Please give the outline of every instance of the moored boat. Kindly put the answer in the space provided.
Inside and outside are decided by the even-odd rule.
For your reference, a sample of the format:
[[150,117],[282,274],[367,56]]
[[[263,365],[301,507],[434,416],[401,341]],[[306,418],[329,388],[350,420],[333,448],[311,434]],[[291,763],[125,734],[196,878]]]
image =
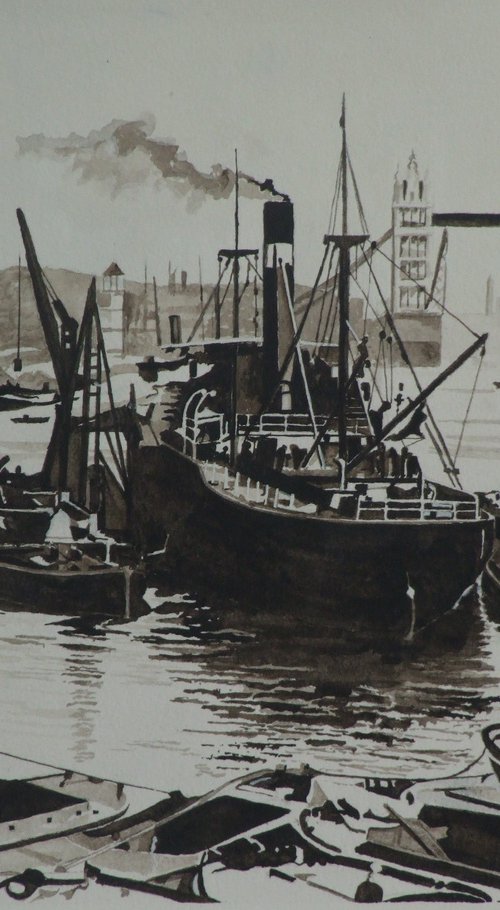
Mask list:
[[[159,439],[144,439],[132,454],[132,515],[141,547],[145,552],[165,548],[164,563],[193,588],[248,602],[263,615],[287,615],[302,625],[344,616],[354,636],[374,629],[381,634],[407,637],[450,609],[477,579],[491,551],[495,527],[476,496],[463,490],[452,458],[445,461],[450,485],[427,480],[409,446],[420,437],[424,420],[432,424],[430,434],[443,459],[448,451],[428,407],[428,397],[472,355],[483,352],[486,336],[477,336],[468,349],[424,388],[418,381],[415,395],[390,394],[387,379],[385,392],[379,392],[365,338],[356,335],[350,322],[350,286],[356,250],[372,269],[366,248],[369,238],[347,150],[344,110],[342,118],[342,149],[333,212],[337,213],[324,240],[324,256],[310,299],[299,321],[293,301],[293,207],[288,197],[264,203],[263,298],[263,343],[241,338],[239,264],[256,251],[239,249],[220,251],[219,258],[233,267],[233,338],[204,339],[204,355],[212,358],[212,371],[186,383],[175,414]],[[327,290],[331,296],[330,323],[309,354],[301,339],[326,264],[336,257],[336,266],[323,283],[322,313]],[[384,351],[399,346],[404,363],[410,362],[388,306],[379,339]],[[358,205],[359,229],[353,231],[347,206],[349,174]],[[220,326],[220,291],[215,287],[216,324]]]

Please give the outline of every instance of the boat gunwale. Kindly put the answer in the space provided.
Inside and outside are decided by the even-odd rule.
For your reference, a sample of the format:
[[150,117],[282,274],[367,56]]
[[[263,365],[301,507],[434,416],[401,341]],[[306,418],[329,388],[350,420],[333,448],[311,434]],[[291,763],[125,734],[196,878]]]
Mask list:
[[482,509],[479,517],[468,519],[393,519],[357,519],[340,517],[336,518],[322,516],[317,514],[294,512],[290,510],[264,507],[258,503],[254,504],[247,501],[243,503],[220,488],[213,485],[208,481],[199,462],[188,455],[176,449],[167,443],[163,443],[158,448],[166,448],[191,463],[196,469],[204,487],[211,493],[241,509],[249,508],[261,514],[279,516],[307,522],[313,521],[327,524],[338,523],[348,526],[355,526],[370,527],[374,526],[407,527],[448,527],[452,526],[483,527],[494,526],[494,518],[489,513]]

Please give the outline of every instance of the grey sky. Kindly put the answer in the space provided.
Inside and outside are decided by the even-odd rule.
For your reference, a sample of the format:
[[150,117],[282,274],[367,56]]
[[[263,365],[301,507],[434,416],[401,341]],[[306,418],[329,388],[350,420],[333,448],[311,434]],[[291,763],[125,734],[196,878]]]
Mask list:
[[[429,170],[437,209],[500,210],[500,120],[498,116],[500,9],[499,0],[418,0],[98,0],[2,0],[0,62],[2,77],[2,131],[0,142],[2,186],[0,266],[14,263],[20,246],[14,207],[23,206],[44,263],[97,272],[116,258],[130,277],[141,278],[146,256],[149,270],[164,282],[169,258],[194,279],[200,254],[207,278],[215,274],[215,249],[232,241],[232,200],[206,201],[195,213],[188,212],[186,199],[152,182],[126,189],[114,199],[103,184],[81,183],[69,164],[16,155],[16,137],[40,132],[53,137],[99,129],[114,118],[135,119],[150,111],[156,118],[155,136],[176,140],[199,169],[208,172],[214,163],[231,166],[236,146],[241,169],[262,179],[269,177],[296,202],[298,279],[311,280],[321,253],[321,239],[327,223],[340,140],[338,121],[342,91],[346,90],[351,153],[370,229],[376,237],[389,225],[393,175],[398,163],[405,164],[413,147],[422,167]],[[449,292],[461,309],[481,309],[487,276],[492,271],[500,294],[500,232],[454,232],[451,238]],[[242,200],[242,241],[260,244],[260,203]],[[470,248],[473,261],[471,269],[465,261]]]

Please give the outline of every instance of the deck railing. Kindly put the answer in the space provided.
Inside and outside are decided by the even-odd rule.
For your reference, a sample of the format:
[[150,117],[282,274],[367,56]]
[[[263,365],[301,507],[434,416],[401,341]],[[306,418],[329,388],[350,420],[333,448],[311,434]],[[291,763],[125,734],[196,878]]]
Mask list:
[[[240,414],[237,421],[238,433],[254,432],[258,434],[269,434],[273,433],[286,436],[313,436],[314,432],[311,420],[308,414],[286,413],[266,413],[260,416],[256,415]],[[367,434],[368,426],[365,416],[353,417],[347,417],[347,431],[352,434]],[[328,418],[324,415],[319,415],[315,417],[317,429],[323,429]],[[335,435],[338,431],[338,422],[335,418],[330,421],[329,432]]]
[[[351,490],[332,492],[332,511],[322,513],[325,518],[337,516],[354,518],[366,521],[388,520],[445,521],[455,521],[474,520],[479,517],[479,502],[477,497],[471,500],[441,500],[421,498],[407,499],[391,499],[378,501],[358,495]],[[317,506],[312,503],[306,503],[296,499],[295,494],[290,494],[277,488],[251,479],[238,472],[234,473],[227,467],[213,462],[202,465],[205,478],[210,485],[219,487],[223,492],[252,505],[300,513],[317,514]]]
[[408,518],[418,520],[473,520],[478,518],[479,512],[479,507],[477,499],[471,500],[454,500],[418,499],[373,501],[365,498],[360,498],[358,502],[357,517],[363,519],[382,520],[388,520]]

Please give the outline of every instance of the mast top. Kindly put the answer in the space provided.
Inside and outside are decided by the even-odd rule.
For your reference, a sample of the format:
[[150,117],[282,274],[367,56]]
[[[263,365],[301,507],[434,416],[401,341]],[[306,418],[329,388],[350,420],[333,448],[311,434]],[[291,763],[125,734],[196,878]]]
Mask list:
[[[334,195],[331,208],[329,230],[324,236],[324,242],[326,246],[332,242],[338,247],[348,248],[354,246],[363,244],[370,237],[357,185],[348,150],[346,124],[346,100],[344,92],[342,99],[341,113],[339,123],[342,134],[341,154],[338,168]],[[350,228],[350,218],[349,197],[352,193],[357,211],[356,228],[354,231],[352,223]]]

